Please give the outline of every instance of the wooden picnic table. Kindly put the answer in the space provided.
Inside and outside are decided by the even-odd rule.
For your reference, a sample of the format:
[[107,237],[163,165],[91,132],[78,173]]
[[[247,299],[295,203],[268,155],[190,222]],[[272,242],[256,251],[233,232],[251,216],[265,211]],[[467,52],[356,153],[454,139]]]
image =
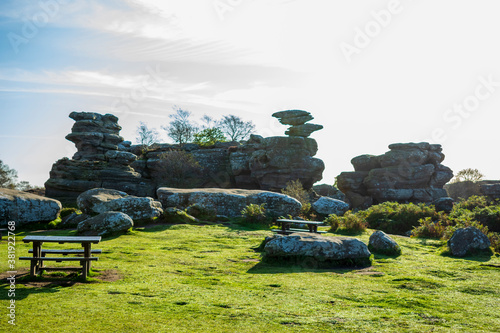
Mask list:
[[[28,251],[34,255],[31,257],[19,257],[20,260],[31,260],[30,271],[30,276],[33,277],[44,270],[81,270],[84,278],[86,278],[89,272],[91,265],[91,261],[97,261],[98,257],[92,257],[92,253],[101,253],[101,250],[91,250],[91,244],[98,244],[101,240],[101,236],[30,236],[23,237],[23,242],[27,243],[32,242],[33,244],[33,249]],[[42,249],[42,243],[57,243],[61,244],[68,243],[80,243],[84,250],[72,249],[60,249],[58,250]],[[80,261],[81,267],[44,267],[44,261],[53,261],[57,262],[68,261]],[[70,257],[46,257],[47,253],[64,255],[71,254],[83,255],[84,256]]]
[[[277,222],[281,225],[281,229],[278,229],[275,231],[281,234],[290,234],[296,232],[304,232],[319,233],[323,233],[326,231],[318,231],[317,228],[319,226],[324,225],[324,223],[319,221],[306,221],[300,220],[282,219],[278,219]],[[289,227],[293,224],[306,224],[308,228],[309,229],[297,229],[291,228]]]

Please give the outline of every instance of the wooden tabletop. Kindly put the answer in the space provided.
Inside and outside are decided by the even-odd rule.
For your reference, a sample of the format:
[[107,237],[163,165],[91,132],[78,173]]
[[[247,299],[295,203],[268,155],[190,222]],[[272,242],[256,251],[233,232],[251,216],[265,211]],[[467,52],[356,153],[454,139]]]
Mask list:
[[324,223],[325,222],[315,221],[308,221],[298,220],[282,219],[278,219],[277,222],[294,223],[301,224],[318,225],[323,225]]
[[102,240],[100,236],[30,236],[23,237],[23,242],[27,243],[30,242],[49,242],[70,243],[98,243]]

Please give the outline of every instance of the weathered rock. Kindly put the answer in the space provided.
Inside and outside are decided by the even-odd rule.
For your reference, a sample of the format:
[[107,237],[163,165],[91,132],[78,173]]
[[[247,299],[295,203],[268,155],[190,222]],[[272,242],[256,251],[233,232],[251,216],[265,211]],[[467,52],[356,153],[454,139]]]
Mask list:
[[342,201],[336,199],[325,197],[321,197],[312,204],[312,208],[318,213],[324,215],[328,215],[333,214],[341,216],[349,209],[349,205]]
[[[119,134],[121,128],[118,124],[118,117],[109,114],[103,115],[97,113],[81,112],[72,112],[69,117],[76,121],[71,132],[66,138],[70,141],[74,142],[78,151],[74,155],[72,160],[65,158],[61,159],[54,164],[50,173],[50,179],[45,183],[46,195],[53,198],[69,199],[77,197],[80,193],[93,188],[106,187],[125,191],[130,194],[141,196],[154,195],[154,184],[149,180],[144,178],[129,165],[136,160],[137,155],[124,151],[119,151],[118,145],[122,143],[123,139]],[[126,142],[124,147],[130,145]]]
[[399,245],[390,237],[382,231],[376,231],[369,237],[369,243],[368,248],[371,252],[378,253],[386,255],[401,255],[401,249]]
[[280,121],[281,124],[286,125],[290,125],[295,126],[304,124],[314,118],[309,112],[301,110],[289,110],[285,111],[282,111],[273,113],[272,116],[276,118]]
[[483,234],[480,230],[474,227],[463,228],[457,229],[447,243],[449,248],[454,256],[462,257],[475,252],[489,249],[490,245],[490,242],[487,236]]
[[0,225],[4,225],[13,220],[19,226],[34,222],[46,222],[54,220],[57,218],[62,208],[61,204],[59,201],[30,193],[4,188],[0,188]]
[[340,237],[326,237],[313,234],[303,233],[295,233],[287,236],[276,235],[266,243],[264,249],[266,257],[277,258],[283,258],[312,259],[319,263],[339,263],[344,264],[349,260],[364,263],[369,265],[370,252],[365,244],[356,238]]
[[479,189],[482,195],[488,196],[491,199],[500,199],[500,182],[498,181],[481,181],[483,182],[479,182]]
[[452,198],[448,197],[442,197],[432,202],[432,203],[435,207],[436,211],[443,211],[447,213],[451,212],[452,208],[453,210],[454,201]]
[[81,211],[87,214],[96,214],[112,211],[116,211],[125,213],[133,219],[151,219],[160,216],[163,212],[161,203],[149,197],[139,197],[131,196],[124,192],[110,189],[97,188],[81,193],[77,199],[77,204]]
[[158,198],[164,207],[175,207],[183,209],[196,204],[218,215],[225,215],[229,217],[234,217],[241,216],[241,212],[248,204],[265,204],[266,211],[272,215],[277,216],[298,215],[302,205],[295,199],[283,194],[258,190],[224,189],[215,188],[193,189],[159,188],[157,191]]
[[305,123],[313,119],[314,119],[309,112],[301,110],[290,110],[286,111],[275,112],[272,116],[278,118],[280,122],[285,125],[291,125],[285,133],[285,135],[302,137],[306,138],[310,136],[312,132],[322,129],[323,127],[322,125],[312,124],[307,124]]
[[331,185],[325,184],[318,184],[320,185],[315,185],[314,184],[313,189],[318,195],[328,197],[339,200],[343,201],[347,200],[345,194],[340,191],[337,187]]
[[305,189],[310,189],[315,182],[321,180],[323,171],[325,167],[323,161],[312,157],[317,153],[317,144],[315,140],[310,138],[292,137],[269,137],[263,139],[260,147],[251,154],[248,164],[249,174],[258,184],[260,189],[267,190],[274,190],[278,191],[284,188],[289,181],[300,180]]
[[380,168],[381,166],[380,161],[378,156],[370,155],[362,155],[355,157],[351,160],[351,164],[353,164],[355,171],[365,171],[367,172],[373,169]]
[[291,136],[297,136],[306,138],[310,136],[313,132],[323,129],[323,125],[313,124],[302,124],[304,125],[299,125],[290,127],[285,133],[286,135]]
[[352,208],[365,208],[372,203],[379,203],[387,201],[408,202],[422,202],[429,203],[442,197],[448,197],[443,187],[453,176],[452,171],[447,167],[440,164],[444,157],[441,146],[424,143],[401,143],[389,145],[390,151],[380,156],[362,155],[354,158],[350,161],[354,166],[356,172],[342,172],[337,178],[338,187],[346,196]]
[[77,229],[80,234],[104,236],[127,231],[129,229],[133,227],[133,221],[128,215],[121,212],[114,212],[112,211],[103,213],[85,220],[79,223]]
[[61,223],[57,226],[64,229],[67,228],[77,228],[77,227],[79,223],[88,219],[92,217],[91,216],[86,214],[82,214],[72,213],[64,218],[63,217]]
[[185,211],[174,207],[170,207],[166,208],[163,215],[166,222],[174,224],[184,224],[195,223],[199,222],[197,218],[189,214]]

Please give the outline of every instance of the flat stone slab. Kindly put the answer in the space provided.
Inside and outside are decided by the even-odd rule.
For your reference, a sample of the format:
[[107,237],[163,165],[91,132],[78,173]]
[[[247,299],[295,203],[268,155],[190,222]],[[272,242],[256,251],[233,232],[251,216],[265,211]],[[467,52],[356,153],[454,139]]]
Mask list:
[[371,254],[366,245],[356,238],[344,237],[331,237],[305,233],[295,233],[287,236],[277,235],[268,240],[264,248],[266,257],[277,258],[311,258],[318,262],[328,262],[333,263],[338,262],[342,265],[348,262],[363,262],[368,263]]

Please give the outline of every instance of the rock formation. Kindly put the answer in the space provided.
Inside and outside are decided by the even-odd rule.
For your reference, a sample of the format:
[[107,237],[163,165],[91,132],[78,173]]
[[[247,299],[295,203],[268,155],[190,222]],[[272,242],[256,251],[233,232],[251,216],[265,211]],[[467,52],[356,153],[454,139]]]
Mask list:
[[301,110],[288,110],[274,113],[272,116],[278,119],[282,125],[290,125],[289,129],[284,133],[289,136],[297,136],[307,138],[315,131],[322,129],[323,127],[322,125],[312,124],[307,124],[305,123],[315,118],[308,112]]
[[134,226],[133,221],[127,214],[120,212],[109,211],[90,218],[83,221],[78,224],[77,229],[79,234],[88,235],[97,235],[102,236],[111,235],[117,233],[125,232],[126,231]]
[[366,155],[357,156],[351,160],[355,170],[354,172],[343,172],[337,178],[338,187],[346,196],[353,208],[365,208],[373,204],[389,201],[406,202],[422,202],[429,203],[442,197],[448,197],[443,187],[453,176],[452,170],[441,164],[445,157],[439,144],[424,143],[399,143],[389,145],[390,151],[380,156]]
[[[186,188],[236,188],[280,191],[290,181],[299,179],[306,189],[310,189],[315,182],[321,180],[324,167],[323,161],[313,157],[318,149],[316,141],[303,135],[284,137],[262,137],[254,134],[247,142],[227,142],[205,147],[190,143],[181,146],[176,144],[159,144],[144,153],[141,146],[132,146],[119,135],[118,118],[112,115],[101,115],[96,113],[74,112],[69,116],[76,121],[67,139],[75,143],[78,151],[72,159],[64,158],[53,164],[49,179],[45,184],[47,196],[55,198],[75,198],[84,191],[95,188],[107,188],[123,191],[131,195],[154,197],[156,188],[164,186]],[[307,111],[286,111],[281,121],[297,126],[308,125],[303,123],[313,118]]]
[[16,222],[16,226],[19,226],[33,222],[48,222],[56,219],[63,207],[59,201],[29,193],[10,189],[0,188],[0,225],[5,225],[10,221]]
[[368,249],[373,253],[377,253],[392,256],[400,255],[402,251],[399,245],[392,238],[382,231],[379,230],[374,232],[369,239]]
[[184,209],[192,205],[197,205],[212,212],[216,215],[224,215],[230,217],[234,217],[241,216],[241,212],[248,204],[265,204],[266,211],[272,215],[277,216],[298,215],[302,206],[299,201],[284,194],[272,192],[256,190],[232,189],[206,188],[194,189],[159,188],[157,192],[158,198],[164,208],[173,207]]
[[81,193],[89,189],[102,187],[115,189],[139,196],[154,196],[155,188],[151,181],[144,178],[129,165],[136,160],[137,156],[129,152],[118,150],[118,146],[124,139],[118,134],[121,128],[118,124],[118,118],[109,114],[103,115],[95,113],[81,112],[72,112],[69,117],[76,121],[71,132],[66,138],[75,143],[77,150],[72,159],[64,158],[54,164],[50,173],[50,179],[45,183],[46,195],[55,198],[75,198]]

